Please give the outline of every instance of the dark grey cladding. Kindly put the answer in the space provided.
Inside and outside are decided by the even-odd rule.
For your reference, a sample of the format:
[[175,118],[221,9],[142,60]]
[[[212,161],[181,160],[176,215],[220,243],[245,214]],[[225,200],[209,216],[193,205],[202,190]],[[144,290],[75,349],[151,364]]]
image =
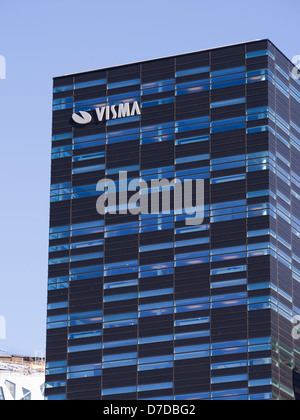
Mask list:
[[[300,313],[299,184],[300,83],[292,74],[293,64],[268,40],[257,41],[55,78],[53,122],[47,348],[48,369],[46,395],[48,399],[234,399],[292,399],[299,394],[297,373],[300,368],[300,343],[292,337],[292,316]],[[120,171],[127,171],[129,179],[205,179],[205,218],[200,226],[186,226],[184,215],[175,213],[155,215],[113,214],[98,215],[96,182],[107,177],[117,182]],[[114,118],[118,105],[138,103],[140,111]],[[73,113],[86,117],[89,124],[76,124],[72,118]]]

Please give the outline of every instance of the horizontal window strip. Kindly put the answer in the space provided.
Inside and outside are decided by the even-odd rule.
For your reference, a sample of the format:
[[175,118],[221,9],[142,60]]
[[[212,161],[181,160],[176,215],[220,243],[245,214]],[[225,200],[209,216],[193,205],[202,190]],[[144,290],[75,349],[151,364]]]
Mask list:
[[246,99],[243,97],[244,98],[239,98],[227,100],[222,101],[218,102],[215,102],[211,103],[210,107],[213,109],[216,108],[218,108],[226,106],[230,106],[234,105],[241,104],[245,103]]

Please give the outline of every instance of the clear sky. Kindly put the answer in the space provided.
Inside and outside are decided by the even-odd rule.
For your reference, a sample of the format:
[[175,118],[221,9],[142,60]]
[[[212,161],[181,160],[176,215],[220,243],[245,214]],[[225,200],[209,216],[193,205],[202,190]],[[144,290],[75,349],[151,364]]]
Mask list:
[[7,79],[0,81],[0,139],[1,143],[0,166],[1,197],[0,216],[1,241],[0,246],[0,314],[6,318],[6,340],[0,339],[0,348],[13,353],[34,355],[35,351],[45,349],[45,336],[49,204],[52,77],[56,76],[215,47],[223,45],[259,39],[268,38],[291,59],[294,55],[300,55],[299,28],[300,0],[253,0],[246,2],[239,0],[116,0],[112,1],[94,0],[10,0],[0,2],[0,55],[5,56],[7,64]]

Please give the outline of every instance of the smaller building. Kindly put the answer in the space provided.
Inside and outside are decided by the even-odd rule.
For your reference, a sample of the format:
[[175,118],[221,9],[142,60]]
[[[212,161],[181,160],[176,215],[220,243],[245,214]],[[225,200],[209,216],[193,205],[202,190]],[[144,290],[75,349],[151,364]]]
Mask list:
[[0,400],[44,400],[45,367],[45,362],[44,358],[36,358],[11,355],[0,351]]

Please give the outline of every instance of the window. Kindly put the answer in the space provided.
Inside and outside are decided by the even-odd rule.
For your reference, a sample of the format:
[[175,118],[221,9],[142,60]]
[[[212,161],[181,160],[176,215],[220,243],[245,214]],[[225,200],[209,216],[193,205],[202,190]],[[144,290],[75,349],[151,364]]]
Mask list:
[[147,102],[143,102],[141,105],[142,108],[161,105],[172,103],[174,103],[174,97],[169,97],[171,98],[165,98],[157,100],[149,101]]
[[106,84],[106,79],[100,79],[96,80],[87,82],[76,83],[74,86],[74,89],[78,89],[90,87],[102,85]]
[[211,378],[211,384],[215,384],[228,383],[242,381],[248,381],[248,376],[247,374],[243,375],[242,374],[240,375],[227,376],[219,377],[215,377]]
[[127,387],[124,387],[107,389],[103,389],[102,392],[102,396],[115,395],[120,394],[133,393],[137,392],[137,387],[135,386],[131,386]]
[[275,58],[273,54],[268,50],[262,50],[260,51],[250,52],[246,54],[246,58],[248,59],[253,58],[260,57],[268,55],[270,57],[274,60]]
[[235,99],[226,100],[212,103],[211,104],[210,106],[212,109],[226,106],[233,106],[231,105],[241,104],[245,103],[245,98],[237,98]]
[[101,375],[101,364],[89,364],[85,365],[81,365],[69,366],[67,370],[68,374],[67,375],[67,379],[72,379],[83,378],[99,376]]
[[173,388],[173,384],[172,382],[168,382],[166,383],[162,383],[143,385],[139,385],[138,388],[138,392],[148,391],[153,390],[168,389]]
[[108,83],[107,85],[107,89],[113,89],[117,88],[126,87],[128,86],[140,84],[140,79],[134,79],[130,80],[127,80],[122,82]]
[[221,183],[232,182],[236,181],[245,180],[246,178],[246,174],[240,174],[238,175],[233,175],[225,177],[213,178],[211,180],[211,184],[217,184]]
[[6,386],[14,400],[15,400],[16,396],[16,384],[10,381],[6,380],[4,381],[6,382],[4,382]]
[[167,91],[174,90],[175,85],[173,84],[175,83],[174,79],[167,79],[169,80],[165,80],[154,82],[142,84],[141,89],[141,95],[147,95],[151,94],[167,92]]
[[174,322],[174,326],[177,327],[191,325],[196,325],[200,324],[209,323],[210,321],[210,317],[204,317],[200,318],[183,319],[175,321]]
[[205,67],[195,68],[191,69],[178,71],[175,73],[176,77],[180,77],[192,75],[197,74],[206,73],[210,71],[210,67]]
[[175,164],[181,164],[191,162],[193,162],[207,160],[209,159],[209,154],[204,154],[202,155],[197,155],[180,158],[175,159]]
[[69,346],[68,349],[68,353],[81,352],[97,350],[99,350],[102,348],[102,344],[100,343],[96,343],[92,344],[82,345],[73,346]]
[[89,154],[77,156],[73,156],[73,162],[78,162],[86,160],[97,159],[106,157],[105,156],[105,152],[101,152],[97,153]]
[[209,141],[210,136],[208,135],[204,135],[206,136],[192,137],[188,138],[180,139],[175,140],[175,145],[180,145],[194,143],[198,142]]
[[166,369],[173,368],[173,361],[169,361],[171,362],[152,363],[138,366],[138,371],[144,371],[153,370]]
[[89,172],[100,171],[105,169],[105,164],[100,164],[102,165],[94,165],[85,167],[81,167],[73,168],[72,173],[73,174],[78,174],[85,173]]
[[67,91],[72,90],[73,90],[73,85],[65,85],[67,86],[55,87],[53,90],[54,93],[58,93]]
[[22,396],[21,400],[31,400],[31,391],[27,389],[22,387],[23,398]]

